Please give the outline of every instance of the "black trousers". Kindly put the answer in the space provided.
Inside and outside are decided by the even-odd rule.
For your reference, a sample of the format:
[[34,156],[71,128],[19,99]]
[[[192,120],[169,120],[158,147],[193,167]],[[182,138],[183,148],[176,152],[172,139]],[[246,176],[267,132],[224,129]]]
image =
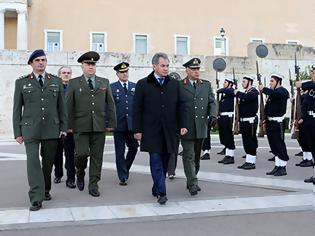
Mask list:
[[67,136],[63,139],[59,139],[58,141],[58,145],[57,150],[54,161],[54,167],[55,177],[60,177],[60,179],[63,175],[63,151],[65,155],[65,167],[67,171],[67,181],[75,182],[75,175],[74,154],[74,149],[75,147],[73,135],[72,133],[67,133]]
[[299,133],[298,142],[303,152],[311,152],[311,150],[308,144],[308,135],[305,135],[305,133],[309,131],[307,130],[312,127],[309,127],[302,123],[302,124],[299,125]]
[[266,120],[266,131],[268,140],[272,153],[276,156],[283,161],[288,161],[289,157],[287,153],[286,145],[284,139],[284,133],[282,127],[282,122],[272,121]]
[[230,150],[234,150],[235,148],[234,138],[233,129],[233,117],[224,116],[220,116],[218,119],[218,123],[219,133],[220,143]]
[[[114,139],[116,158],[116,166],[118,177],[121,180],[127,180],[129,177],[129,171],[135,158],[137,151],[139,145],[136,139],[134,139],[133,133],[130,131],[116,131],[112,134],[114,134]],[[125,158],[125,149],[126,145],[128,147],[128,151]]]
[[312,153],[313,159],[315,159],[315,125],[312,126],[310,125],[306,126],[305,125],[305,129],[303,134],[305,137],[307,149]]
[[242,136],[243,146],[246,154],[252,155],[255,156],[257,155],[258,142],[257,138],[257,134],[256,134],[258,122],[257,117],[254,122],[255,123],[251,123],[247,121],[241,122],[240,123],[240,131]]
[[211,127],[211,123],[209,120],[208,124],[207,137],[204,139],[202,149],[203,151],[208,150],[212,149],[211,148],[211,139],[210,135]]
[[170,154],[169,157],[168,167],[167,171],[168,175],[175,175],[175,171],[177,166],[178,153],[180,141],[179,135],[177,138],[177,148],[175,152],[175,153]]

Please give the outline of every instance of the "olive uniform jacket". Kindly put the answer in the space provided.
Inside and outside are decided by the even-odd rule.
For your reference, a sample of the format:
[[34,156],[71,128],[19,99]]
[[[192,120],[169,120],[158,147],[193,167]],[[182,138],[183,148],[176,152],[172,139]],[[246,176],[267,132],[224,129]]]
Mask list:
[[60,78],[51,74],[45,73],[44,85],[41,87],[34,74],[32,73],[16,80],[15,85],[13,115],[13,129],[15,138],[21,136],[22,136],[24,140],[37,139],[41,140],[44,139],[56,139],[59,137],[60,131],[66,131],[67,127],[66,118],[65,101],[62,82]]
[[180,95],[181,103],[185,104],[185,110],[184,114],[181,114],[185,123],[183,127],[187,128],[188,132],[180,138],[187,139],[202,139],[207,137],[208,123],[209,117],[216,117],[216,104],[215,99],[212,88],[210,82],[203,80],[197,80],[195,89],[187,77],[182,81],[180,83]]
[[73,130],[73,132],[100,132],[105,131],[106,128],[116,128],[116,115],[115,106],[111,90],[110,84],[108,79],[95,76],[95,86],[94,90],[91,90],[86,81],[84,75],[76,78],[71,79],[68,86],[66,100],[68,112],[68,128]]

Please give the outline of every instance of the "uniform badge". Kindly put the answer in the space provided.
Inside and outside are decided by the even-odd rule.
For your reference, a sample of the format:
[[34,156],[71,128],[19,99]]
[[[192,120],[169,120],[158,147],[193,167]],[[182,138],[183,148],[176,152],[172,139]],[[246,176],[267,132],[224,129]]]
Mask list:
[[79,88],[79,92],[82,92],[82,90],[83,89]]
[[31,85],[29,82],[28,86],[30,87]]
[[119,89],[117,89],[116,92],[119,93]]

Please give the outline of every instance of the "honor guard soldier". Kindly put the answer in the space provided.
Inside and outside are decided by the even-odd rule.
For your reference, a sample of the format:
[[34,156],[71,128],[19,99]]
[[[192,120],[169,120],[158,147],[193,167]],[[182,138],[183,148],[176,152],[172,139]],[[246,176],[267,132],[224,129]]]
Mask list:
[[265,174],[269,175],[280,176],[287,175],[286,168],[287,162],[289,159],[287,152],[286,145],[284,139],[284,135],[282,122],[286,113],[287,104],[287,100],[289,97],[289,92],[281,85],[282,83],[283,75],[273,74],[272,73],[270,81],[270,88],[267,88],[262,85],[263,84],[259,85],[259,90],[268,96],[265,106],[265,119],[266,131],[269,144],[272,152],[275,156],[275,166],[273,170]]
[[218,105],[219,107],[218,121],[218,126],[220,142],[225,148],[225,157],[221,160],[217,163],[228,164],[234,164],[234,155],[235,147],[233,129],[234,104],[234,89],[232,88],[233,84],[233,79],[227,78],[224,82],[222,89],[217,90],[217,94],[221,94],[221,98]]
[[[132,126],[133,100],[135,92],[135,83],[128,81],[129,75],[129,64],[126,62],[122,62],[115,66],[114,69],[118,78],[118,81],[111,84],[111,88],[116,106],[117,126],[113,132],[114,136],[115,149],[116,161],[116,165],[118,177],[120,181],[119,185],[127,185],[127,181],[129,177],[129,171],[134,160],[137,152],[138,144],[137,140],[133,138]],[[129,147],[125,158],[125,146]]]
[[[29,56],[28,64],[33,68],[33,72],[16,80],[14,96],[13,119],[13,128],[16,141],[21,145],[24,141],[27,158],[27,171],[29,187],[29,196],[31,204],[30,211],[38,211],[42,206],[42,200],[51,200],[50,189],[51,191],[51,173],[59,138],[66,134],[66,121],[65,102],[62,82],[61,79],[46,72],[47,59],[43,50],[36,50]],[[42,158],[40,163],[39,152]]]
[[201,60],[198,58],[193,58],[183,65],[186,69],[187,76],[180,84],[180,98],[185,107],[185,112],[181,116],[184,120],[184,127],[187,129],[181,133],[181,141],[183,148],[183,160],[184,170],[187,182],[186,184],[190,194],[195,196],[201,190],[198,184],[197,174],[200,168],[200,157],[203,140],[207,137],[208,119],[216,120],[216,105],[214,96],[210,82],[200,79],[200,66]]
[[77,61],[82,64],[81,67],[83,72],[82,76],[70,79],[66,99],[68,111],[69,131],[74,133],[75,145],[75,162],[77,178],[77,186],[80,191],[84,190],[85,183],[84,180],[88,159],[90,156],[89,175],[89,194],[95,197],[100,196],[98,184],[101,177],[105,139],[105,131],[112,131],[116,126],[116,115],[115,106],[110,86],[108,79],[96,76],[96,63],[100,57],[97,52],[92,51],[82,54]]
[[257,115],[258,109],[258,97],[259,93],[258,90],[253,87],[252,88],[254,77],[250,76],[244,76],[242,82],[242,87],[246,90],[242,92],[235,90],[235,95],[239,100],[240,129],[241,134],[244,148],[246,155],[246,160],[244,164],[237,167],[240,169],[248,170],[256,168],[255,163],[256,163],[256,159],[258,143],[256,131],[257,131],[258,119]]
[[[312,154],[313,158],[315,157],[315,141],[314,143],[315,137],[315,63],[311,68],[311,78],[312,80],[307,82],[301,83],[301,81],[297,81],[296,84],[296,88],[301,88],[305,92],[303,102],[301,108],[302,116],[298,123],[303,125],[305,127],[303,135],[305,136],[305,140],[309,149],[310,149]],[[307,183],[311,183],[315,184],[315,177],[313,176],[309,178],[303,181]]]

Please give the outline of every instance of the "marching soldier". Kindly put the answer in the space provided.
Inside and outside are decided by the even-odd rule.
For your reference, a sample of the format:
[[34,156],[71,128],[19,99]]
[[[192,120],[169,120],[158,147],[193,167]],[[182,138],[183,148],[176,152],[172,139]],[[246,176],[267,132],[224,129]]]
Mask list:
[[68,111],[69,127],[68,131],[74,133],[75,145],[75,163],[77,172],[77,186],[80,191],[84,191],[85,181],[84,183],[85,171],[87,166],[88,158],[90,155],[89,178],[89,194],[95,197],[100,196],[98,184],[101,176],[105,138],[105,131],[112,131],[116,126],[116,117],[115,106],[110,86],[108,79],[102,78],[95,75],[96,71],[96,63],[99,59],[99,53],[92,51],[82,54],[77,61],[82,64],[81,67],[83,72],[82,76],[73,79],[69,81],[68,91],[66,98]]
[[187,77],[180,83],[180,98],[185,107],[185,111],[182,115],[184,120],[184,127],[187,129],[185,133],[182,133],[181,140],[183,148],[183,160],[184,170],[187,181],[187,187],[191,195],[196,195],[201,190],[198,184],[197,176],[200,166],[200,157],[203,139],[207,137],[207,131],[209,116],[213,121],[215,120],[216,106],[214,96],[210,82],[200,79],[200,64],[201,62],[199,58],[194,58],[182,65],[186,68]]
[[[117,128],[113,131],[114,136],[116,163],[117,173],[120,181],[119,184],[123,186],[127,185],[127,181],[129,177],[129,171],[134,160],[136,155],[138,146],[139,146],[138,142],[134,139],[132,131],[132,116],[133,100],[135,92],[135,83],[128,81],[129,75],[129,64],[126,62],[122,62],[115,66],[114,69],[118,78],[118,81],[111,84],[111,88],[115,102],[116,108],[117,124]],[[127,144],[128,150],[127,154],[125,158],[125,147]]]
[[267,88],[262,85],[263,84],[259,85],[259,90],[268,96],[265,106],[265,119],[266,131],[269,144],[272,152],[275,156],[275,166],[273,170],[265,174],[269,175],[280,176],[287,175],[286,168],[287,162],[289,158],[284,140],[284,134],[282,126],[283,119],[285,114],[286,114],[287,100],[289,97],[289,92],[281,85],[282,83],[283,75],[273,74],[272,73],[270,81],[270,88]]
[[218,125],[220,142],[225,148],[225,155],[223,159],[217,162],[219,163],[228,164],[234,164],[234,155],[235,147],[233,131],[233,126],[234,104],[234,89],[232,88],[234,81],[228,77],[224,82],[223,88],[216,91],[218,94],[222,94],[219,103]]
[[258,143],[256,131],[257,131],[258,119],[257,115],[258,109],[258,97],[259,93],[258,90],[252,87],[254,79],[252,76],[244,76],[242,82],[242,86],[246,91],[242,92],[235,90],[235,95],[239,100],[240,129],[241,134],[244,148],[246,155],[246,159],[244,164],[237,167],[240,169],[248,170],[256,168],[255,163],[256,163],[256,159]]
[[[315,65],[312,65],[311,69],[311,75],[312,81],[310,81],[302,83],[301,81],[297,81],[296,83],[296,87],[298,88],[302,88],[303,92],[308,91],[308,92],[304,94],[304,97],[303,102],[301,108],[302,116],[300,120],[298,122],[299,124],[303,124],[304,128],[305,128],[303,134],[308,147],[311,151],[313,158],[315,157],[315,142],[314,144],[315,136]],[[311,183],[315,184],[315,177],[313,176],[309,178],[303,181],[307,183]]]
[[[28,63],[33,69],[32,73],[17,79],[15,85],[13,115],[13,126],[15,139],[21,145],[24,141],[27,158],[27,171],[29,187],[29,196],[31,204],[30,211],[38,211],[42,206],[42,200],[51,200],[50,189],[51,191],[51,173],[59,138],[66,134],[66,123],[65,102],[62,82],[61,79],[46,72],[47,59],[43,50],[35,50],[29,57]],[[42,162],[40,162],[39,153],[42,155]]]

